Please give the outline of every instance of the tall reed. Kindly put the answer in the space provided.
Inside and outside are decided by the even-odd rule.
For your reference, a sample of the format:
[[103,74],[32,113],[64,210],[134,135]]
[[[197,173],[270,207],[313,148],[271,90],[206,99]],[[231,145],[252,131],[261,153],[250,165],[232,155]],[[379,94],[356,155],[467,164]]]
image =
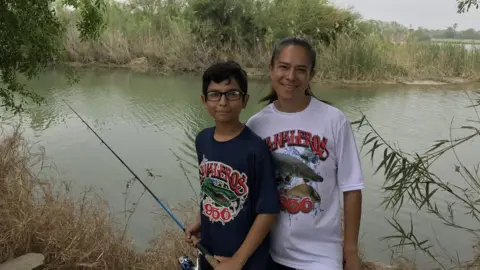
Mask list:
[[[85,64],[99,64],[113,66],[121,65],[133,68],[140,66],[165,72],[194,72],[202,70],[213,61],[228,58],[238,60],[244,67],[259,69],[262,73],[266,72],[273,42],[277,41],[276,36],[286,35],[285,29],[289,30],[289,35],[302,35],[305,31],[316,32],[311,29],[303,29],[312,23],[307,21],[302,26],[287,24],[283,28],[273,24],[284,23],[281,19],[271,20],[263,19],[273,11],[259,9],[253,16],[255,20],[267,32],[249,37],[248,42],[236,39],[221,40],[214,35],[215,29],[208,21],[200,21],[192,17],[188,10],[182,12],[172,8],[159,8],[156,14],[136,12],[132,13],[126,7],[111,3],[108,9],[108,26],[99,41],[82,43],[74,26],[78,16],[74,13],[59,13],[68,30],[68,35],[65,44],[67,61]],[[361,34],[344,31],[336,34],[336,38],[330,44],[313,40],[318,52],[318,67],[317,80],[383,80],[406,79],[441,79],[445,77],[477,78],[480,73],[480,46],[462,44],[418,42],[408,39],[403,43],[395,43],[376,33]],[[337,17],[330,14],[323,20],[332,20]],[[298,8],[295,12],[306,12],[304,8]],[[319,22],[330,28],[332,23]],[[306,17],[300,14],[295,17]]]
[[193,250],[187,246],[181,232],[167,230],[160,236],[152,240],[150,248],[145,252],[137,252],[132,243],[123,237],[123,228],[113,218],[105,201],[98,197],[92,189],[85,189],[81,196],[75,196],[68,184],[52,179],[41,179],[31,166],[42,166],[44,159],[43,151],[35,154],[17,127],[12,132],[3,136],[0,145],[0,262],[31,252],[41,253],[46,256],[44,269],[174,269],[178,267],[177,258],[185,254],[195,258]]

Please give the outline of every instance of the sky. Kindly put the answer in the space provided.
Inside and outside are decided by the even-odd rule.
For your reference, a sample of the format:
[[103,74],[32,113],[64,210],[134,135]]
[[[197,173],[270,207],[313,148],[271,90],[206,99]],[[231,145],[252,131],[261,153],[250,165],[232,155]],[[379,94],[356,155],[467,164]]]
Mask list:
[[414,29],[421,27],[432,29],[443,29],[453,25],[454,23],[458,23],[458,29],[461,30],[472,28],[480,30],[480,11],[473,8],[468,13],[457,14],[456,0],[329,0],[333,3],[340,7],[352,7],[366,19],[373,19],[385,21],[395,21],[408,27],[412,26]]

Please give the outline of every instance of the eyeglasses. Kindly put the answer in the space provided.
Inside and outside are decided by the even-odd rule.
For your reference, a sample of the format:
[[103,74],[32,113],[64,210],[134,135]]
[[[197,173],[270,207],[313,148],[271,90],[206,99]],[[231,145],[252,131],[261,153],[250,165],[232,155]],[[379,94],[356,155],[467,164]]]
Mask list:
[[232,90],[225,92],[221,92],[213,90],[212,91],[208,91],[206,95],[206,99],[209,101],[219,101],[222,97],[224,94],[228,101],[234,101],[238,100],[243,97],[244,94],[241,91],[237,90]]

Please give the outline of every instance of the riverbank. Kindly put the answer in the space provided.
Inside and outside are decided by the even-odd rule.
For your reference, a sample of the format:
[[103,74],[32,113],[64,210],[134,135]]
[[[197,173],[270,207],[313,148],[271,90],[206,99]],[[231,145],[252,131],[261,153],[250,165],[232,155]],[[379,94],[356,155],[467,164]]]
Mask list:
[[[146,1],[143,6],[137,3],[123,4],[112,2],[106,8],[106,25],[98,39],[86,42],[81,39],[77,26],[80,17],[78,13],[59,9],[58,16],[67,31],[63,41],[64,51],[62,58],[55,60],[77,67],[89,67],[126,68],[139,72],[150,72],[162,74],[183,73],[200,73],[215,61],[230,59],[238,62],[249,71],[249,76],[256,78],[266,77],[273,46],[282,38],[293,35],[308,37],[316,51],[316,67],[315,82],[350,85],[379,84],[426,85],[464,84],[480,81],[480,47],[449,43],[423,42],[410,35],[409,31],[402,32],[400,39],[395,39],[379,24],[362,19],[354,10],[340,9],[328,1],[284,1],[262,2],[261,8],[256,1],[228,2],[222,1],[174,0],[165,2]],[[311,18],[306,22],[305,17]]]
[[[12,258],[31,252],[43,254],[45,258],[45,267],[49,269],[117,269],[177,269],[177,257],[185,255],[195,258],[193,250],[185,244],[183,236],[178,230],[166,231],[152,240],[150,248],[143,252],[136,251],[131,239],[125,238],[123,226],[113,219],[107,203],[97,196],[93,190],[87,189],[78,200],[72,192],[71,185],[53,178],[43,179],[33,172],[32,166],[43,162],[44,152],[33,152],[29,143],[18,129],[5,129],[0,140],[0,214],[2,218],[0,225],[0,263]],[[364,260],[363,269],[393,269],[389,266]],[[396,260],[397,269],[414,269],[406,260]]]
[[[467,48],[461,45],[412,42],[403,44],[397,44],[374,37],[367,37],[360,39],[355,39],[348,36],[339,36],[334,46],[317,46],[317,65],[314,81],[325,83],[341,83],[346,85],[379,84],[428,85],[466,84],[480,81],[480,48]],[[204,47],[196,44],[194,40],[177,40],[173,37],[165,38],[162,43],[157,43],[157,38],[150,40],[145,36],[147,44],[140,45],[136,40],[129,40],[127,35],[117,42],[125,42],[120,47],[115,40],[115,48],[111,48],[114,37],[110,37],[106,34],[105,40],[86,43],[76,41],[75,36],[69,37],[69,42],[66,46],[67,52],[66,62],[71,66],[80,67],[92,67],[125,68],[139,72],[152,72],[161,74],[184,73],[200,73],[215,61],[230,59],[237,61],[248,71],[251,77],[263,78],[268,76],[267,66],[270,60],[270,44],[260,44],[252,49],[226,45],[220,49]],[[170,48],[177,46],[181,44],[177,49],[165,51],[165,47]]]
[[[337,86],[339,85],[357,87],[375,85],[425,86],[434,86],[439,87],[443,86],[456,85],[466,86],[480,84],[480,72],[477,77],[473,76],[465,78],[461,77],[414,78],[404,77],[399,77],[388,80],[354,80],[338,79],[340,80],[327,79],[316,76],[312,81],[316,84]],[[140,58],[134,59],[130,62],[125,64],[117,64],[93,62],[88,63],[74,62],[66,62],[65,65],[72,68],[80,70],[93,70],[97,69],[116,70],[128,70],[133,72],[146,73],[154,75],[159,75],[166,76],[186,73],[200,76],[203,70],[199,69],[190,71],[175,71],[163,69],[150,64],[144,56]],[[245,69],[249,77],[249,78],[267,80],[269,75],[267,68],[250,68],[246,67]]]

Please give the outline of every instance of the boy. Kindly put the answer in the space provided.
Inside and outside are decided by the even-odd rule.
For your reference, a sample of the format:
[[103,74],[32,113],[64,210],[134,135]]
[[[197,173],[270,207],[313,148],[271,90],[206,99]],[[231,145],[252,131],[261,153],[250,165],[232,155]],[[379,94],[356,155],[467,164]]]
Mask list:
[[[202,100],[203,104],[215,121],[216,125],[205,129],[198,134],[195,141],[200,173],[201,193],[200,213],[196,223],[187,229],[187,242],[192,243],[191,235],[200,233],[202,245],[211,252],[220,263],[215,270],[235,270],[239,269],[256,270],[267,270],[271,261],[269,250],[269,230],[280,210],[272,156],[263,140],[255,134],[239,120],[239,115],[247,103],[249,97],[247,93],[248,85],[245,71],[234,61],[215,63],[203,73]],[[201,255],[199,262],[201,270],[213,269]]]

